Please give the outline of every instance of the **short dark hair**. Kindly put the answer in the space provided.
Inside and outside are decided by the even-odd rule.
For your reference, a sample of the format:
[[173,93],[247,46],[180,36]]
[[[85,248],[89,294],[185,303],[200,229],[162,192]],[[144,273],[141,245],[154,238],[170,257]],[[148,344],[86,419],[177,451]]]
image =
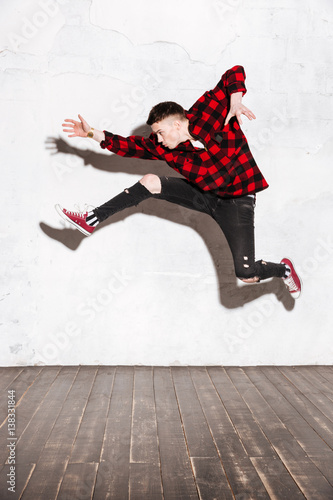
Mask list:
[[177,115],[179,116],[179,119],[184,120],[186,119],[185,111],[182,106],[175,102],[170,101],[166,101],[158,104],[153,107],[150,112],[146,123],[150,126],[170,116]]

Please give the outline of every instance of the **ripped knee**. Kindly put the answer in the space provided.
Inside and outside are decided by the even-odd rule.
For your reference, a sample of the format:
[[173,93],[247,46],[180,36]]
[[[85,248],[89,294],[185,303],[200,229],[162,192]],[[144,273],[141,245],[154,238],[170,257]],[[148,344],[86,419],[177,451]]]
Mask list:
[[143,185],[153,194],[157,194],[161,193],[161,181],[159,177],[157,175],[153,174],[146,174],[139,182]]

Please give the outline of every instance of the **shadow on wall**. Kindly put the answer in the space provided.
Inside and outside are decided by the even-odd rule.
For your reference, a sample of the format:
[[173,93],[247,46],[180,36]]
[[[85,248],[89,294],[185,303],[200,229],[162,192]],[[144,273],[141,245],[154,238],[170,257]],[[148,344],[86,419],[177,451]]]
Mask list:
[[[107,226],[120,221],[135,213],[143,213],[188,226],[195,230],[203,239],[212,258],[214,263],[219,284],[220,301],[223,306],[230,309],[240,307],[267,294],[274,294],[288,312],[294,308],[294,301],[280,278],[274,278],[269,281],[251,285],[240,285],[234,273],[232,257],[228,244],[222,232],[214,220],[207,215],[193,211],[165,201],[150,198],[136,207],[130,208],[116,214],[112,217],[97,226],[96,231],[102,230]],[[132,158],[121,158],[115,154],[108,156],[91,151],[85,151],[71,146],[61,138],[47,138],[47,148],[54,154],[63,153],[80,157],[84,160],[84,165],[90,165],[97,169],[113,173],[120,172],[136,175],[144,175],[152,172],[159,176],[170,174],[170,168],[162,161],[148,161]],[[42,222],[39,227],[47,236],[63,244],[74,252],[86,237],[77,230],[67,228],[59,229],[53,228]],[[133,132],[142,136],[144,128],[140,127]],[[172,175],[181,177],[174,170]],[[108,200],[101,200],[102,204]]]

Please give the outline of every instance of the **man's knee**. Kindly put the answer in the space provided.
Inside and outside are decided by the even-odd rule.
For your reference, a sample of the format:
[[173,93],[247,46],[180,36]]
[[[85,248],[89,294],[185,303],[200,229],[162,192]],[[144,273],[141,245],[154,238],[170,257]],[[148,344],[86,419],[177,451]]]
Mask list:
[[153,174],[146,174],[140,181],[140,183],[144,185],[152,194],[157,194],[161,193],[161,183],[160,179],[157,175]]

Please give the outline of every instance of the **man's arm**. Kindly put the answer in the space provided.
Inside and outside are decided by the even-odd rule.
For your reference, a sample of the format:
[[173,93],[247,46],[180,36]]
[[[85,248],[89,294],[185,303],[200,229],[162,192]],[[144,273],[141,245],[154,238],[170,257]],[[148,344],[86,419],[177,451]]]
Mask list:
[[143,159],[156,160],[160,159],[165,161],[165,149],[156,142],[156,136],[152,133],[148,139],[141,136],[134,136],[125,137],[105,131],[105,139],[100,143],[101,149],[106,149],[119,155],[125,157],[133,157]]
[[247,118],[251,120],[256,118],[253,112],[242,104],[242,98],[247,91],[245,84],[246,74],[243,66],[239,65],[236,65],[223,74],[220,81],[213,91],[214,95],[220,100],[223,100],[223,96],[227,104],[229,100],[229,111],[225,120],[224,127],[228,124],[229,120],[235,115],[240,125],[242,124],[241,115],[244,114]]
[[76,121],[71,119],[65,119],[65,123],[62,124],[64,132],[68,134],[68,137],[89,137],[99,142],[102,149],[106,149],[121,156],[155,160],[156,159],[164,159],[165,149],[156,143],[153,133],[148,139],[140,136],[135,136],[123,137],[106,131],[102,131],[91,128],[89,124],[83,119],[81,115],[78,115],[80,121]]

